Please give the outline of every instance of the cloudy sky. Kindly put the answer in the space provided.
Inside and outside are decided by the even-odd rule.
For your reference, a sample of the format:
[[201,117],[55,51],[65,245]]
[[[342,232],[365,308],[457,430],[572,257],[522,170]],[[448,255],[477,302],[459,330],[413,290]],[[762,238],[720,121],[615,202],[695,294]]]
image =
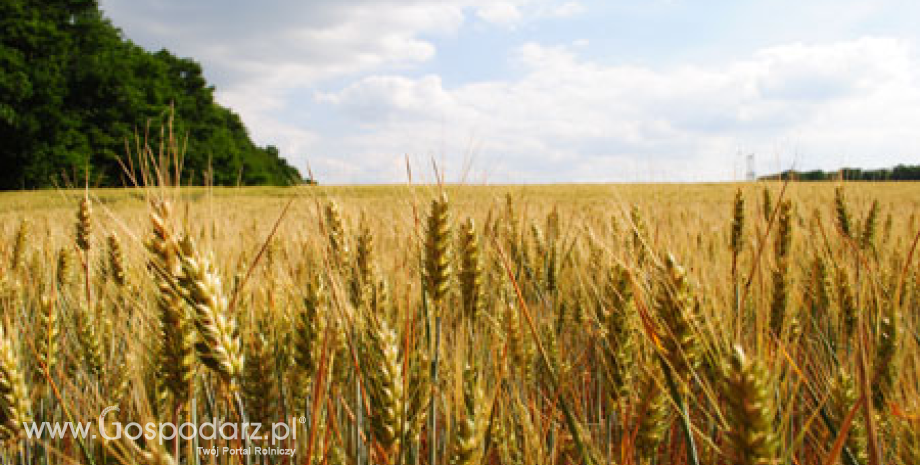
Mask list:
[[307,165],[325,183],[404,182],[406,156],[418,172],[429,172],[432,158],[445,168],[448,180],[474,182],[699,181],[741,179],[745,173],[745,154],[754,153],[759,174],[789,168],[883,167],[920,161],[920,27],[920,3],[912,0],[640,0],[101,0],[102,8],[127,37],[152,51],[164,48],[201,62],[220,102],[240,114],[257,143],[278,145],[283,155],[305,173]]

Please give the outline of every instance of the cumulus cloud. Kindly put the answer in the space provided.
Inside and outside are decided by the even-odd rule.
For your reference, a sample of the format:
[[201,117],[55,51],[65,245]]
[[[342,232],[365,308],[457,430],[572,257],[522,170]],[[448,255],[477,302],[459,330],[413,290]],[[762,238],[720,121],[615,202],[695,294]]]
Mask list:
[[478,17],[488,22],[507,25],[519,22],[522,17],[521,13],[517,6],[512,2],[502,1],[498,1],[490,3],[478,8],[477,13]]
[[435,75],[427,75],[418,79],[412,79],[400,76],[371,76],[349,86],[343,90],[335,93],[317,93],[317,99],[337,106],[361,123],[374,124],[382,120],[409,120],[422,121],[439,117],[441,112],[454,106],[451,95],[443,87],[440,77]]
[[543,16],[548,9],[561,8],[560,13],[575,12],[578,3],[560,3],[554,0],[514,0],[495,2],[488,0],[325,0],[316,1],[277,0],[255,3],[239,0],[197,0],[193,2],[173,0],[139,2],[132,0],[101,0],[102,9],[136,42],[151,49],[167,48],[181,56],[191,56],[203,62],[206,76],[216,85],[218,100],[241,114],[257,141],[280,144],[283,153],[302,167],[304,150],[317,138],[311,130],[297,127],[283,115],[298,111],[300,104],[292,95],[321,83],[384,69],[405,69],[432,59],[437,51],[430,38],[455,34],[464,23],[474,16],[484,23],[509,26]]
[[864,38],[852,41],[812,45],[798,43],[766,48],[744,59],[716,65],[681,66],[659,69],[634,66],[604,65],[580,59],[571,49],[528,43],[518,50],[516,58],[525,71],[520,79],[474,83],[446,89],[438,77],[369,76],[337,92],[316,96],[333,111],[340,111],[369,131],[347,140],[349,152],[369,166],[394,164],[404,152],[423,153],[441,149],[454,169],[463,165],[471,139],[477,143],[479,157],[496,180],[525,181],[669,179],[674,180],[731,179],[741,174],[737,151],[755,152],[761,157],[763,170],[838,162],[878,167],[901,159],[920,144],[913,122],[920,120],[920,73],[909,44],[892,38]]
[[553,7],[550,11],[550,16],[563,17],[569,17],[578,15],[583,13],[586,11],[586,7],[582,3],[575,1],[569,1]]
[[[776,45],[699,62],[650,60],[630,63],[592,57],[605,38],[575,29],[547,44],[527,26],[529,22],[589,16],[583,2],[562,0],[323,0],[315,1],[277,0],[256,4],[239,0],[157,1],[101,0],[103,8],[130,37],[148,48],[166,47],[181,55],[200,58],[221,102],[240,113],[257,142],[274,144],[301,169],[309,162],[319,177],[328,182],[404,181],[403,156],[441,159],[455,175],[470,160],[493,181],[578,181],[731,179],[743,171],[738,151],[757,153],[762,172],[796,166],[833,168],[842,164],[883,166],[907,159],[920,147],[920,135],[912,125],[920,119],[920,87],[917,58],[908,40],[894,36],[868,36],[853,40],[814,40],[804,43],[783,39]],[[426,65],[451,61],[451,57],[439,57],[438,38],[460,42],[481,32],[484,27],[524,39],[507,58],[509,70],[472,81],[455,79],[450,70]],[[843,30],[874,12],[847,8],[838,16],[850,18],[834,27]],[[656,1],[641,7],[658,13],[682,2]],[[637,8],[635,2],[613,2],[624,15]],[[822,14],[837,3],[823,2]]]
[[118,24],[130,32],[132,38],[147,46],[163,46],[181,54],[208,59],[208,70],[220,84],[234,85],[249,79],[258,79],[287,81],[294,76],[306,85],[322,78],[361,70],[382,64],[427,60],[434,52],[430,43],[419,38],[419,34],[430,32],[449,33],[463,23],[462,6],[448,1],[412,2],[359,0],[319,1],[274,0],[255,7],[249,2],[220,0],[144,2],[121,0],[103,0],[102,5],[108,15],[117,18]]

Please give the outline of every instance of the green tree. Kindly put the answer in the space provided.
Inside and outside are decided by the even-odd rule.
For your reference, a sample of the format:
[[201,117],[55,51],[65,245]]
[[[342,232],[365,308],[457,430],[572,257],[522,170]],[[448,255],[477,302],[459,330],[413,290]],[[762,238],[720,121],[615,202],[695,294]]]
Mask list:
[[3,0],[0,7],[0,92],[0,189],[52,187],[66,174],[79,176],[88,171],[93,183],[116,186],[126,183],[120,160],[126,155],[125,142],[138,131],[164,125],[173,107],[176,132],[188,140],[183,182],[201,183],[207,171],[215,184],[269,184],[282,185],[302,181],[299,172],[282,159],[276,148],[255,146],[238,115],[216,103],[198,62],[177,57],[165,50],[151,53],[132,43],[102,14],[96,0]]

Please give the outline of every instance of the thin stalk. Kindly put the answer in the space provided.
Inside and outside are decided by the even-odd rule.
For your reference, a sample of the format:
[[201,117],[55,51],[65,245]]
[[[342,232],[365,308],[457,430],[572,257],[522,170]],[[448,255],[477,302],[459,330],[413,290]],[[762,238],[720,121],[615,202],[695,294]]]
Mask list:
[[[194,464],[196,465],[200,465],[200,455],[197,451],[199,446],[198,439],[198,435],[194,434],[192,440],[192,450],[190,454]],[[191,401],[190,418],[193,425],[197,425],[197,404],[196,395],[193,389]]]
[[[235,394],[235,399],[240,416],[243,424],[248,425],[248,418],[245,412],[242,399],[238,390]],[[246,454],[246,465],[252,465],[251,458],[251,447],[250,434],[244,434],[245,447],[249,453]]]
[[668,387],[670,396],[676,405],[681,418],[680,422],[687,446],[686,445],[688,465],[699,465],[698,454],[693,435],[688,410],[685,404],[671,373],[670,367],[660,354],[658,356]]
[[432,347],[433,354],[430,369],[431,378],[432,382],[431,386],[432,392],[430,396],[429,411],[429,465],[436,465],[437,452],[436,442],[437,438],[436,432],[437,418],[437,386],[438,380],[439,348],[441,328],[441,317],[438,312],[435,317],[434,332],[434,343]]
[[[547,353],[539,336],[521,290],[511,270],[510,264],[497,241],[493,239],[503,266],[516,292],[521,312],[524,316],[533,338],[536,342],[539,354],[547,372],[552,388],[557,392],[561,389],[557,375],[551,364]],[[568,428],[575,444],[586,465],[594,465],[595,461],[582,437],[576,420],[568,404],[563,397],[559,397],[558,401]]]
[[356,461],[357,465],[362,465],[364,462],[364,447],[361,439],[362,435],[364,420],[364,416],[361,391],[361,386],[359,377],[355,375],[355,397],[356,407],[355,411],[356,419],[355,434],[354,436]]

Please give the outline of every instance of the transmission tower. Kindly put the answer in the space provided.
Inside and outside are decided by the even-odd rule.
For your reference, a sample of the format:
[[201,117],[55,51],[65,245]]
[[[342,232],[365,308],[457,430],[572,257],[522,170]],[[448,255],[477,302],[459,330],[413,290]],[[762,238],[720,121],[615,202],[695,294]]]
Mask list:
[[755,161],[755,157],[754,153],[749,153],[746,158],[747,165],[746,176],[747,181],[756,181]]

